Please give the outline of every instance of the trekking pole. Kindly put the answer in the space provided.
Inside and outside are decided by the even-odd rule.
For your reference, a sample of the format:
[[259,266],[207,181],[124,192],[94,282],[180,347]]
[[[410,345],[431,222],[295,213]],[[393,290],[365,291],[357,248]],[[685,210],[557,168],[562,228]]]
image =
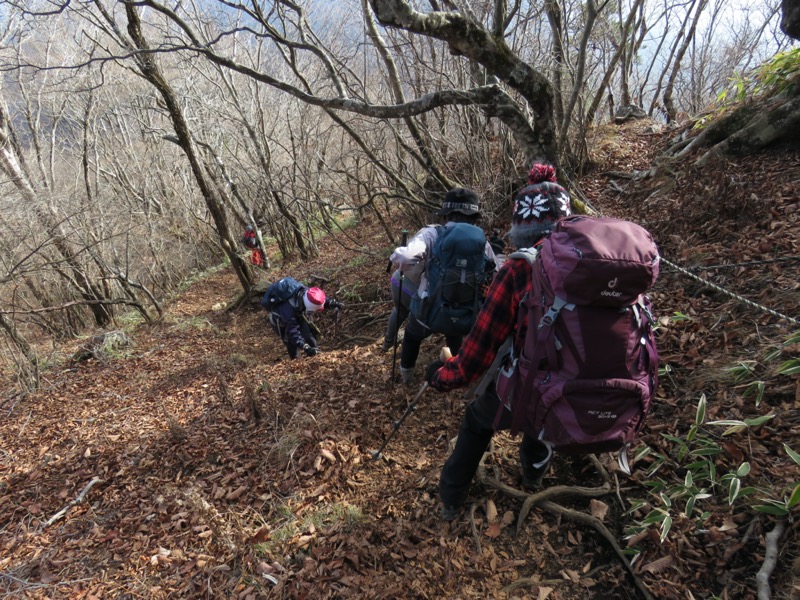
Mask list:
[[[397,310],[397,315],[396,328],[394,333],[392,366],[391,385],[393,388],[395,384],[397,351],[399,335],[400,321],[400,307],[402,306],[403,298],[402,296],[403,292],[404,275],[402,269],[400,271],[398,302],[395,306],[395,310]],[[402,247],[407,245],[408,230],[402,230]]]
[[393,430],[383,443],[379,449],[371,453],[371,460],[377,460],[381,455],[381,453],[396,434],[404,421],[410,414],[416,410],[417,404],[429,386],[428,382],[423,382],[418,392],[401,417],[395,422]]
[[[416,410],[419,401],[429,386],[428,381],[422,383],[418,392],[401,417],[395,423],[392,431],[378,450],[371,452],[371,458],[368,460],[376,460],[380,457],[382,452],[388,444],[395,436],[407,417]],[[443,347],[440,353],[440,359],[444,361],[453,356],[448,347]]]

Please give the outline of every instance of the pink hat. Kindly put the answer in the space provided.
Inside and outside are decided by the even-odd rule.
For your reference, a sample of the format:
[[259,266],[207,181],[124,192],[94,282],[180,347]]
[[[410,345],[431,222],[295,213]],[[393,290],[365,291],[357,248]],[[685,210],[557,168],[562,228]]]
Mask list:
[[317,287],[312,287],[307,289],[303,296],[303,299],[305,306],[307,312],[315,312],[323,309],[326,299],[324,291]]

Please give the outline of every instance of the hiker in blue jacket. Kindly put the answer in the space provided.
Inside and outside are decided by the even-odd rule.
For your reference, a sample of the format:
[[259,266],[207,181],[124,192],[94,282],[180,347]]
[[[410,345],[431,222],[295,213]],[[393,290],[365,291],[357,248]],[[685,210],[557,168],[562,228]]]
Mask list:
[[285,345],[291,359],[298,358],[301,350],[309,357],[315,356],[319,351],[317,338],[319,330],[310,321],[307,316],[325,308],[337,310],[343,308],[343,304],[334,299],[327,298],[324,291],[318,287],[307,287],[291,277],[286,277],[270,285],[261,302],[262,306],[270,311],[269,321],[274,331],[278,334]]
[[[428,225],[417,232],[405,246],[397,247],[390,258],[393,265],[403,273],[406,278],[418,283],[417,296],[424,297],[428,294],[427,259],[431,256],[434,245],[440,234],[441,229],[436,225]],[[478,197],[474,191],[463,188],[455,188],[446,193],[440,210],[436,212],[445,228],[451,227],[456,223],[466,223],[475,225],[481,217]],[[416,363],[423,340],[435,332],[416,317],[412,311],[407,322],[401,348],[400,371],[402,382],[407,386],[413,382]],[[502,243],[493,239],[492,242],[486,241],[484,252],[488,262],[492,262],[496,271],[502,264],[505,257],[501,254],[496,254],[491,244],[502,250]],[[446,342],[454,356],[460,347],[464,335],[445,335]]]

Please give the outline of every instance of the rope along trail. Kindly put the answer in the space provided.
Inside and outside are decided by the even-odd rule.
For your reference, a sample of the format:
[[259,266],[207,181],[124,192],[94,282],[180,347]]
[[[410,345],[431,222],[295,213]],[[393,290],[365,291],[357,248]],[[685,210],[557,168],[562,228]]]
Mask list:
[[688,270],[669,261],[662,256],[661,261],[669,267],[678,272],[685,275],[743,303],[769,314],[786,320],[795,325],[800,325],[800,320],[793,318],[782,313],[759,304],[732,292],[722,287],[696,275]]

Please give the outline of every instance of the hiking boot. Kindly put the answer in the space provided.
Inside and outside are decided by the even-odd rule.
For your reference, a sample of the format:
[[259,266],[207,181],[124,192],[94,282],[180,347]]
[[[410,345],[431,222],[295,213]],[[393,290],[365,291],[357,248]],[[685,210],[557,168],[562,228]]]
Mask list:
[[412,385],[414,382],[415,376],[414,378],[415,367],[405,368],[401,366],[400,371],[402,383],[407,386]]
[[460,511],[460,507],[448,505],[442,505],[441,516],[442,520],[450,521],[454,520],[458,515]]
[[523,465],[522,474],[522,487],[529,491],[535,491],[540,490],[543,486],[542,480],[549,468],[552,458],[552,451],[550,451],[546,459],[540,463],[536,463],[526,470]]
[[385,340],[383,344],[381,349],[382,353],[386,353],[391,350],[394,346],[394,344],[392,340]]
[[522,484],[523,488],[529,491],[537,491],[543,488],[542,480],[549,464],[542,468],[539,472],[529,475],[523,474],[522,479]]

